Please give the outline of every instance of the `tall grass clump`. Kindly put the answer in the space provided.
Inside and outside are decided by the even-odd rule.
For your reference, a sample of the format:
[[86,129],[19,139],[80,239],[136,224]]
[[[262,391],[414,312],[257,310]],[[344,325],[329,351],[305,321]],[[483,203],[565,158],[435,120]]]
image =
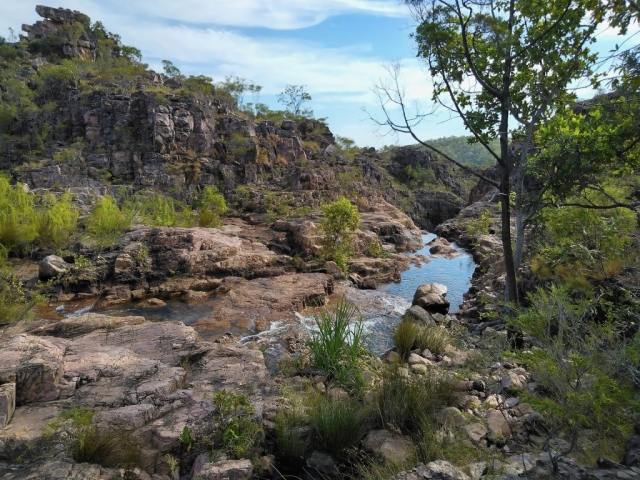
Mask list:
[[458,395],[451,380],[447,378],[435,375],[413,379],[400,375],[396,366],[390,366],[383,372],[382,381],[377,394],[377,404],[379,421],[383,427],[396,429],[409,434],[417,435],[434,422],[435,415],[444,407],[452,405],[457,401]]
[[318,395],[311,407],[310,416],[310,427],[314,444],[323,450],[328,452],[337,459],[343,458],[348,448],[357,446],[366,432],[365,423],[369,413],[356,399],[346,398],[340,401],[332,402],[324,396]]
[[305,462],[305,457],[310,445],[309,428],[307,427],[309,420],[308,409],[305,401],[307,397],[298,397],[293,398],[290,404],[280,409],[277,413],[275,420],[276,430],[277,456],[283,464],[295,469],[303,466]]
[[404,320],[398,324],[394,333],[394,342],[397,348],[397,350],[403,362],[406,362],[413,348],[419,333],[419,325],[411,320]]
[[140,446],[130,433],[121,429],[110,429],[100,428],[92,423],[94,412],[85,408],[76,408],[60,413],[56,419],[44,428],[45,437],[64,443],[75,462],[82,463],[93,463],[108,467],[117,467],[132,468],[139,458]]
[[361,315],[357,307],[343,297],[331,311],[326,309],[313,317],[317,328],[308,344],[314,366],[325,372],[340,385],[351,391],[358,391],[362,386],[363,382],[359,366],[365,350],[364,344],[365,338],[365,333]]
[[198,216],[198,226],[203,227],[217,227],[221,225],[221,216],[227,212],[227,206],[224,196],[218,192],[216,188],[208,185],[201,193],[197,202]]
[[426,326],[420,325],[416,339],[417,347],[422,351],[426,349],[436,355],[444,355],[448,346],[451,344],[451,338],[449,333],[446,329],[439,326],[430,325]]

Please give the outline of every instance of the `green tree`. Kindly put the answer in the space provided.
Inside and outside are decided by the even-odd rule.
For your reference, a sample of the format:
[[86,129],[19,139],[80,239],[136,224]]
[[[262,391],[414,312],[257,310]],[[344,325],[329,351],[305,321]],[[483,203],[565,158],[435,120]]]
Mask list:
[[167,60],[162,60],[163,70],[165,74],[168,78],[174,78],[180,76],[181,76],[181,72],[178,67],[175,66],[171,61]]
[[291,113],[294,117],[310,117],[314,114],[311,109],[305,106],[306,103],[312,100],[311,96],[306,90],[306,85],[287,85],[284,91],[277,96],[278,102],[285,106],[286,110]]
[[[379,84],[377,90],[385,117],[377,122],[397,132],[408,133],[418,142],[498,189],[503,200],[501,204],[502,238],[506,280],[505,298],[517,304],[516,269],[521,259],[526,223],[523,213],[524,167],[531,152],[536,128],[574,100],[567,87],[575,80],[587,77],[597,82],[592,70],[597,57],[588,47],[595,39],[596,30],[605,17],[606,12],[602,4],[594,0],[550,2],[533,2],[525,0],[473,0],[462,2],[455,0],[405,0],[419,24],[414,35],[418,49],[418,56],[425,60],[429,68],[433,85],[433,100],[459,117],[477,142],[484,146],[497,163],[501,178],[496,181],[465,165],[418,136],[414,128],[425,119],[427,115],[409,108],[399,78],[399,66],[390,67],[391,81]],[[511,234],[512,208],[509,201],[512,191],[516,192],[515,212],[516,226],[516,250],[514,255]],[[520,154],[514,159],[510,147],[511,139],[518,137],[521,141]],[[491,139],[499,138],[499,149],[492,148]]]
[[324,253],[327,258],[336,262],[347,275],[347,260],[353,256],[353,252],[351,242],[353,235],[360,225],[360,216],[356,207],[346,197],[340,197],[338,200],[332,203],[322,206],[324,216],[321,221],[321,225],[325,235],[324,240]]

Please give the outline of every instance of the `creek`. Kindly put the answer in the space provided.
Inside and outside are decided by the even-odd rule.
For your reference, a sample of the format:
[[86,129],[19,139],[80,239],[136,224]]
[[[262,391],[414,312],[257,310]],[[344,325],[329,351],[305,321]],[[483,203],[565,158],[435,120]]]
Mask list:
[[[413,257],[425,256],[429,261],[413,261],[409,269],[401,273],[401,282],[381,285],[375,290],[361,290],[354,288],[347,288],[347,298],[358,306],[363,316],[367,333],[369,349],[378,356],[393,345],[393,333],[402,316],[410,306],[416,289],[421,285],[427,283],[441,283],[448,287],[447,299],[451,302],[451,312],[456,311],[463,300],[463,295],[471,286],[471,278],[476,266],[471,255],[453,243],[452,245],[459,254],[453,258],[430,256],[428,243],[438,237],[434,234],[423,234],[424,248],[416,252],[406,254]],[[68,304],[66,312],[58,307],[57,313],[61,316],[74,316],[96,310],[111,315],[141,315],[152,321],[181,321],[187,325],[191,325],[200,319],[206,319],[215,305],[217,298],[213,297],[207,301],[195,304],[189,304],[176,299],[168,299],[165,306],[144,306],[134,303],[103,309],[84,304],[79,310]],[[286,334],[302,327],[308,331],[313,331],[315,326],[312,316],[298,315],[300,325],[285,324],[280,322],[272,322],[269,330],[256,334],[231,327],[218,331],[200,332],[207,338],[215,338],[229,333],[241,338],[241,342],[264,341],[268,344],[266,358],[277,359],[283,352],[282,337]]]

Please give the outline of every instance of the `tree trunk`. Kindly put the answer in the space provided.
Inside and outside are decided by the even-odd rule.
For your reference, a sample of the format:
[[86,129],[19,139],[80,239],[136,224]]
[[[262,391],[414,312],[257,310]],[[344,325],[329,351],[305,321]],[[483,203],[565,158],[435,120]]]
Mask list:
[[511,220],[509,200],[510,190],[509,169],[507,165],[502,168],[501,191],[501,236],[503,247],[504,264],[506,273],[505,284],[505,301],[518,306],[518,295],[511,235]]

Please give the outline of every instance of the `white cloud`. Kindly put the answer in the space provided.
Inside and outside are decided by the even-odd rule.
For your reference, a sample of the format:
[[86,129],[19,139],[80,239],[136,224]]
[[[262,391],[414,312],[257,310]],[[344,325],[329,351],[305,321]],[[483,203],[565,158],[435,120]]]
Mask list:
[[[139,21],[155,21],[175,23],[185,23],[203,26],[249,27],[260,27],[278,30],[288,30],[304,28],[316,25],[333,16],[354,13],[392,17],[402,17],[407,15],[408,11],[395,0],[157,0],[153,2],[145,0],[59,0],[61,7],[79,10],[95,19],[100,19],[108,26],[106,19],[125,17]],[[3,14],[3,23],[15,21],[15,25],[33,17],[35,6],[42,0],[2,0],[0,7],[0,14]]]

